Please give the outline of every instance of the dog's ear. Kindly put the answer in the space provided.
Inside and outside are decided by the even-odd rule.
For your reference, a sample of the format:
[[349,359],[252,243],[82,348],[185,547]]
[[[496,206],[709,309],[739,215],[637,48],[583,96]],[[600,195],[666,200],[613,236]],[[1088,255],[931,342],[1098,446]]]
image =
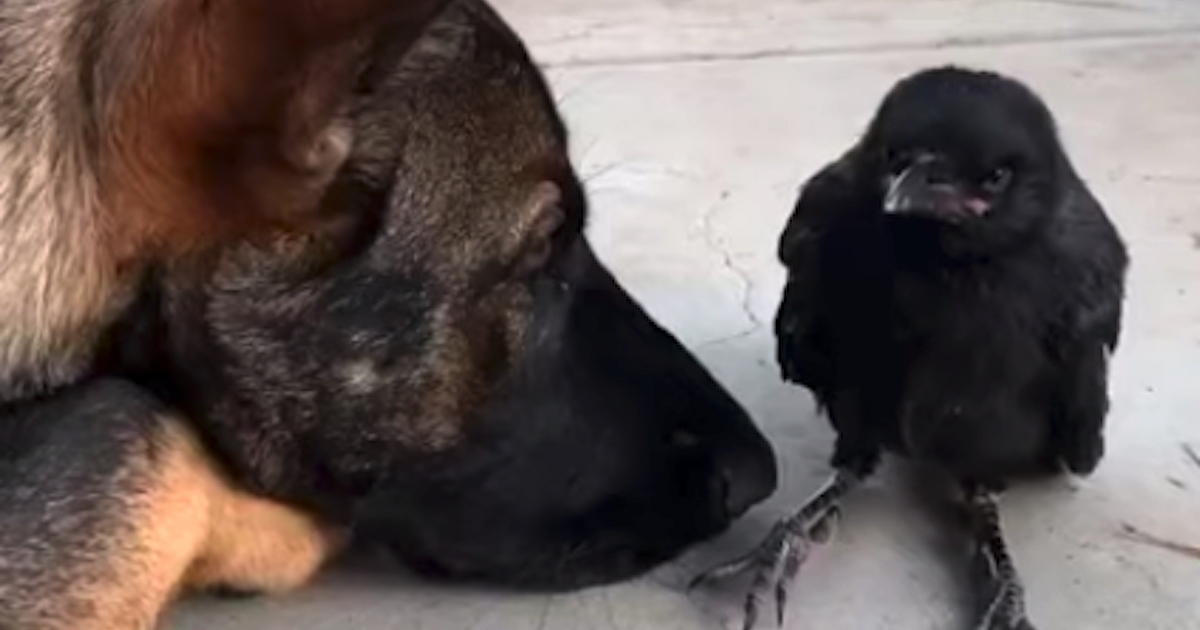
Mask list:
[[231,238],[284,230],[305,231],[324,224],[320,206],[324,190],[345,159],[353,143],[352,130],[342,116],[364,63],[385,37],[389,47],[411,44],[446,1],[442,0],[138,0],[136,16],[127,19],[121,41],[110,42],[108,49],[120,51],[99,63],[111,69],[101,133],[101,190],[110,213],[110,230],[119,241],[114,246],[166,248],[166,254]]

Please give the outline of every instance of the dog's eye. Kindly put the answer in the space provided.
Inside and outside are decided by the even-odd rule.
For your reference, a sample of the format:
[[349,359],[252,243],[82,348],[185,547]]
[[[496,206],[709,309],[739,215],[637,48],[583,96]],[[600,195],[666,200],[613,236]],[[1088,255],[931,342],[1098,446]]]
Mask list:
[[551,181],[542,181],[534,187],[527,208],[529,222],[522,231],[519,249],[513,262],[517,276],[524,277],[530,276],[543,270],[554,254],[556,247],[556,237],[566,219],[561,188]]
[[531,244],[529,248],[524,252],[520,266],[520,271],[524,274],[528,274],[533,273],[545,267],[553,253],[553,241],[549,238],[542,238]]
[[1004,191],[1011,182],[1013,174],[1012,169],[1005,167],[998,167],[989,172],[980,182],[983,189],[990,194],[998,194]]
[[555,251],[556,236],[565,219],[564,213],[561,207],[556,203],[546,209],[528,236],[524,250],[521,254],[518,266],[518,273],[525,275],[536,273],[544,268],[549,262]]

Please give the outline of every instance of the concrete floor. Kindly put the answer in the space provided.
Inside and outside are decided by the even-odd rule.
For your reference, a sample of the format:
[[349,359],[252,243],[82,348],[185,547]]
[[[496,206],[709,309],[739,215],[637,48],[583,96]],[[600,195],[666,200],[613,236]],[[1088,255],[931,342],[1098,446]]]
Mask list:
[[[187,602],[168,626],[173,630],[326,630],[713,629],[732,626],[738,589],[683,595],[679,585],[694,569],[744,549],[820,483],[831,435],[804,392],[778,383],[769,328],[783,277],[772,252],[801,180],[851,143],[892,81],[920,67],[949,61],[996,68],[1019,76],[1041,91],[1057,114],[1073,157],[1130,242],[1133,261],[1124,343],[1115,359],[1109,455],[1093,479],[1020,489],[1005,500],[1004,518],[1029,590],[1030,613],[1040,629],[1188,629],[1200,625],[1200,561],[1122,537],[1124,522],[1168,539],[1200,545],[1200,469],[1181,449],[1188,442],[1200,446],[1200,238],[1200,2],[1193,0],[755,0],[504,0],[498,3],[549,70],[572,128],[579,167],[587,177],[596,210],[591,235],[606,260],[654,315],[683,338],[751,410],[777,445],[782,459],[782,489],[726,536],[640,581],[566,596],[523,596],[437,587],[370,566],[334,572],[311,588],[286,599],[244,603]],[[940,511],[916,501],[895,465],[849,501],[837,541],[819,551],[801,576],[790,607],[789,627],[812,629],[964,629],[962,569],[951,554],[954,539]]]

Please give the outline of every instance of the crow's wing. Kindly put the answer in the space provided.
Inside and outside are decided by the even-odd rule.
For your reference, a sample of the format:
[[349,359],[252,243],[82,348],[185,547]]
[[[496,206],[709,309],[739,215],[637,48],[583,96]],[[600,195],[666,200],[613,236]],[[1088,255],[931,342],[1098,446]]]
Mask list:
[[824,403],[833,385],[832,350],[825,305],[821,297],[822,271],[820,265],[822,240],[845,208],[856,200],[855,179],[853,174],[855,151],[851,150],[838,160],[827,165],[805,183],[779,241],[778,257],[788,270],[788,282],[776,317],[777,359],[785,377],[810,389]]
[[1070,287],[1063,290],[1067,298],[1062,315],[1049,340],[1063,373],[1057,397],[1059,407],[1054,419],[1059,455],[1070,470],[1078,474],[1089,474],[1097,467],[1104,451],[1103,429],[1109,406],[1108,386],[1109,358],[1116,349],[1120,339],[1124,293],[1124,278],[1128,264],[1128,254],[1116,231],[1099,205],[1084,188],[1068,200],[1065,226],[1057,239],[1071,262]]

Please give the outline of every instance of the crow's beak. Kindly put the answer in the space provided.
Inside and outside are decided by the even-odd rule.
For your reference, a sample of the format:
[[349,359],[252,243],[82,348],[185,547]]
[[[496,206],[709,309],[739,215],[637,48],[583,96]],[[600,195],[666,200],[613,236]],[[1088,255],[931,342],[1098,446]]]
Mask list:
[[919,215],[953,222],[961,220],[970,215],[978,215],[980,201],[967,196],[961,186],[949,177],[939,158],[928,154],[919,156],[899,174],[889,177],[883,207],[885,213],[895,215]]
[[928,189],[925,183],[925,168],[921,165],[915,164],[909,166],[898,175],[889,175],[887,191],[884,201],[884,212],[890,214],[905,214],[913,212],[917,208],[928,204]]

